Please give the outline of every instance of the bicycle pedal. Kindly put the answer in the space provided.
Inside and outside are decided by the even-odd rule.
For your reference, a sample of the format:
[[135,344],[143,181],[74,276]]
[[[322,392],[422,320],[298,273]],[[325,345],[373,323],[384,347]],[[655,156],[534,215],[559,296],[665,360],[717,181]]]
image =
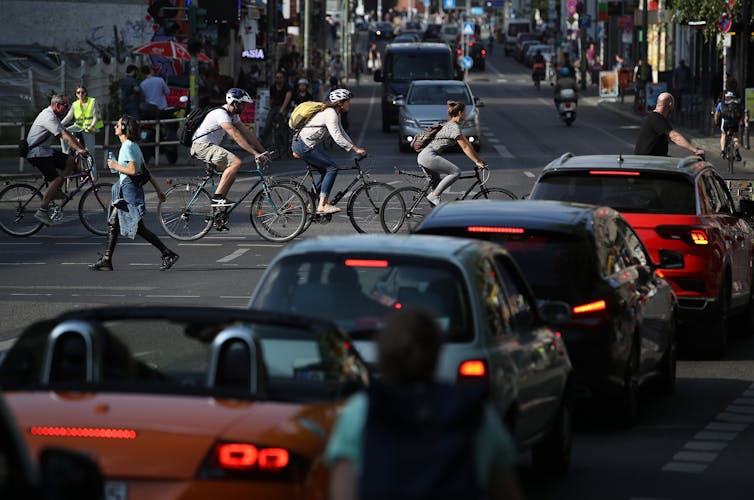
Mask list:
[[230,229],[227,225],[224,225],[220,226],[216,226],[215,229],[219,232],[225,231],[229,231]]

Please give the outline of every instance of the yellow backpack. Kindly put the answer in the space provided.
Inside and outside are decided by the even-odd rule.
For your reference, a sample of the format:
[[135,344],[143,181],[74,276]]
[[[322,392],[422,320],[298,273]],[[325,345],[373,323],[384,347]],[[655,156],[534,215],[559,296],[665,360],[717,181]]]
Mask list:
[[313,118],[315,114],[326,109],[325,103],[314,101],[305,101],[295,107],[289,119],[288,124],[289,128],[295,131],[299,131]]

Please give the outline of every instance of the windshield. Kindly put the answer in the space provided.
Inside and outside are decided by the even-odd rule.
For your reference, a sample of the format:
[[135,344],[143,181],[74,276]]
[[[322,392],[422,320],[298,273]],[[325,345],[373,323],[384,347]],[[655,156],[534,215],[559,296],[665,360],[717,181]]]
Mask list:
[[392,54],[387,67],[387,78],[390,80],[415,80],[428,79],[435,80],[452,79],[455,77],[450,57],[447,52],[423,52],[405,53],[396,53]]
[[425,85],[411,87],[413,88],[408,92],[407,104],[412,105],[445,105],[449,100],[463,102],[468,105],[473,105],[470,93],[466,87],[462,85],[433,86]]
[[453,268],[441,262],[392,257],[387,260],[360,259],[345,265],[345,258],[329,255],[308,255],[278,262],[262,284],[252,306],[257,309],[288,312],[329,319],[350,332],[354,339],[371,339],[382,327],[386,316],[394,310],[409,307],[424,308],[435,315],[449,342],[469,341],[473,337],[464,283]]

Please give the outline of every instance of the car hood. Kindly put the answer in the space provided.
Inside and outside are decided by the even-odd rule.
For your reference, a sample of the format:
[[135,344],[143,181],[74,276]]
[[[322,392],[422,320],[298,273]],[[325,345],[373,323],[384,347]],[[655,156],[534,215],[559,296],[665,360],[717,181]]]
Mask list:
[[[243,401],[196,397],[153,395],[40,392],[5,392],[6,399],[34,455],[44,446],[59,446],[81,450],[96,457],[105,475],[112,478],[192,478],[216,440],[235,440],[267,446],[281,446],[305,457],[312,457],[322,452],[333,423],[340,410],[340,404],[310,404]],[[134,430],[136,436],[130,440],[98,437],[44,436],[31,434],[31,427]]]

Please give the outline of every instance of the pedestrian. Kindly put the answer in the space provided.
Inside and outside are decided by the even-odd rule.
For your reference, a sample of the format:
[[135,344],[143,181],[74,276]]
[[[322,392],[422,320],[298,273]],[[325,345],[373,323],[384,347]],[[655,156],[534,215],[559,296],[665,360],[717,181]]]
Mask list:
[[[119,179],[112,187],[112,204],[108,220],[108,237],[106,250],[100,259],[90,266],[91,270],[98,271],[102,270],[113,271],[112,258],[119,234],[133,239],[137,233],[161,252],[162,263],[160,270],[170,269],[179,258],[178,254],[167,248],[155,234],[145,227],[143,220],[145,213],[145,197],[143,187],[132,176],[140,175],[145,167],[143,155],[136,141],[139,136],[139,121],[127,115],[123,115],[115,124],[115,134],[121,143],[117,159],[112,158],[107,161],[110,171],[119,173]],[[149,174],[149,181],[156,191],[160,201],[165,201],[165,195],[154,178]]]
[[318,75],[313,68],[306,69],[306,78],[309,83],[309,88],[314,100],[321,102],[324,100],[324,85],[321,79],[318,78]]
[[26,140],[30,149],[26,157],[30,163],[40,171],[49,187],[42,197],[40,208],[35,212],[35,218],[46,225],[53,224],[48,211],[51,201],[64,181],[63,176],[70,175],[74,168],[74,158],[66,153],[52,149],[51,144],[53,137],[61,137],[76,154],[83,155],[89,154],[83,144],[62,125],[61,120],[67,113],[70,107],[68,97],[61,94],[55,94],[51,97],[50,106],[43,109],[35,119],[30,128]]
[[344,75],[344,65],[341,59],[341,54],[336,54],[333,59],[330,63],[328,68],[329,70],[328,78],[331,83],[334,87],[340,87],[342,83],[342,79]]
[[656,108],[643,119],[633,154],[640,155],[668,156],[668,146],[670,141],[698,156],[704,155],[704,150],[693,145],[681,134],[674,130],[668,116],[672,114],[674,107],[674,100],[672,95],[666,91],[658,95]]
[[274,81],[269,90],[269,109],[267,117],[260,136],[263,142],[268,143],[272,142],[270,137],[275,120],[285,120],[288,108],[291,102],[293,93],[293,88],[287,84],[285,74],[281,71],[277,71],[274,77]]
[[648,82],[652,81],[652,66],[647,63],[644,69],[643,59],[639,58],[636,63],[633,70],[633,81],[637,92],[645,92],[645,87]]
[[685,60],[681,59],[678,66],[674,69],[672,77],[672,87],[674,96],[678,103],[678,110],[685,111],[688,106],[687,98],[690,86],[691,74],[690,68],[686,64]]
[[298,79],[296,91],[293,95],[292,101],[294,106],[303,103],[301,102],[313,101],[313,96],[309,89],[309,81],[304,78]]
[[377,338],[378,364],[382,378],[372,378],[368,391],[357,393],[349,399],[335,425],[326,449],[325,458],[330,467],[330,496],[331,500],[405,499],[441,499],[480,498],[516,500],[522,498],[513,467],[517,457],[513,441],[488,397],[486,385],[470,383],[450,384],[433,380],[442,338],[441,331],[433,317],[425,312],[408,308],[391,314]]
[[381,60],[381,55],[376,43],[372,42],[369,49],[368,56],[368,61],[367,65],[368,69],[374,71],[382,68]]
[[150,75],[141,82],[140,87],[144,100],[143,99],[141,110],[142,118],[146,118],[147,115],[151,116],[155,116],[159,115],[159,111],[163,110],[168,107],[166,96],[170,94],[170,90],[163,78],[159,74],[160,70],[160,66],[152,66],[150,69]]
[[[88,95],[87,87],[80,85],[76,89],[76,99],[61,122],[65,127],[73,120],[73,124],[67,127],[69,132],[80,133],[83,138],[85,147],[89,152],[94,153],[96,141],[95,133],[103,128],[103,123],[100,117],[96,103],[96,99]],[[67,154],[69,150],[67,143],[62,141],[62,151]]]
[[139,107],[141,100],[141,90],[137,77],[139,69],[136,65],[130,64],[127,67],[125,76],[120,79],[119,83],[121,95],[121,112],[139,120]]

